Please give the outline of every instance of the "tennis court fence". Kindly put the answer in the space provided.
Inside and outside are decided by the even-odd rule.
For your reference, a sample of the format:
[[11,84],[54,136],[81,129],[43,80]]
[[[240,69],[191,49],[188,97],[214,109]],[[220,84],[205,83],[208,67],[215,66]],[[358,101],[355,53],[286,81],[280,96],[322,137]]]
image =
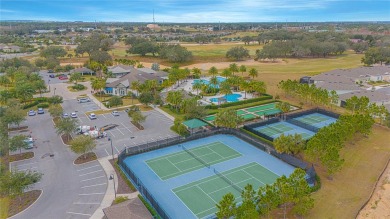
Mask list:
[[306,179],[309,184],[314,184],[316,173],[313,166],[297,158],[290,155],[277,153],[273,147],[246,133],[236,129],[222,128],[214,128],[212,129],[203,131],[195,132],[190,135],[185,137],[179,136],[163,139],[157,141],[149,142],[126,148],[119,153],[118,158],[118,163],[121,168],[130,179],[134,185],[156,211],[162,219],[170,219],[169,215],[167,214],[156,200],[130,168],[126,165],[124,161],[126,157],[151,151],[158,149],[180,144],[186,142],[219,134],[226,134],[233,135],[253,145],[258,148],[291,165],[302,169],[306,171],[308,177]]
[[285,121],[287,122],[297,126],[311,131],[317,133],[320,128],[314,126],[303,122],[293,118]]
[[286,120],[288,120],[292,119],[306,115],[312,114],[315,113],[319,113],[333,118],[338,119],[340,115],[336,113],[331,112],[323,109],[317,108],[313,109],[312,109],[304,111],[292,113],[286,114]]

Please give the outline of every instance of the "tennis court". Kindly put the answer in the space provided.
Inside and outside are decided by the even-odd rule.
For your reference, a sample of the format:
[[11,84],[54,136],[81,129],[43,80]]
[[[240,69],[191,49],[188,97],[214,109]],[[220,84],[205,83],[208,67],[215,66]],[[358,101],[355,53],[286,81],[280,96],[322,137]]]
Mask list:
[[[261,117],[262,116],[268,116],[277,114],[281,112],[282,111],[276,108],[276,103],[271,103],[269,104],[261,105],[253,107],[246,108],[240,109],[236,111],[237,115],[241,116],[244,120],[249,120]],[[212,122],[215,120],[216,116],[214,115],[210,115],[205,117],[202,119],[208,122]]]
[[270,124],[261,126],[260,126],[253,129],[264,134],[274,139],[278,137],[283,134],[286,135],[291,135],[298,134],[302,135],[302,138],[306,140],[312,137],[315,133],[311,131],[295,125],[285,122],[278,122]]
[[145,161],[150,168],[163,180],[165,180],[199,169],[203,168],[207,165],[211,165],[235,158],[240,157],[241,154],[228,146],[220,142],[214,142],[208,144],[202,145],[194,148],[188,149],[184,146],[181,145],[177,146],[182,148],[182,151],[177,152]]
[[251,184],[256,189],[265,185],[274,183],[279,176],[256,162],[254,162],[219,173],[218,171],[214,172],[216,175],[205,178],[176,188],[172,190],[183,202],[197,218],[202,218],[212,216],[217,210],[216,205],[221,200],[222,196],[230,192],[236,197],[236,201],[238,204],[241,200],[241,192],[247,184]]
[[295,118],[295,120],[297,120],[306,124],[311,125],[315,127],[320,128],[330,125],[332,123],[336,122],[336,119],[319,113],[314,113],[310,114]]

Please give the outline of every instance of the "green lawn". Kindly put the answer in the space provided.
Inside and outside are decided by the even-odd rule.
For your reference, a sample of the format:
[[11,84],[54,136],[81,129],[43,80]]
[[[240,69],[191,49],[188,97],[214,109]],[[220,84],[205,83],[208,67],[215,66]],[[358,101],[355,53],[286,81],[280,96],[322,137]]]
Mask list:
[[187,44],[189,45],[183,44],[183,46],[193,53],[194,56],[207,57],[225,57],[227,51],[231,48],[237,46],[243,46],[250,51],[250,55],[255,55],[256,50],[260,49],[264,46],[255,44],[247,46],[245,46],[242,44],[205,44],[201,45]]
[[4,219],[8,218],[8,214],[9,202],[9,198],[5,197],[6,198],[0,198],[0,219]]

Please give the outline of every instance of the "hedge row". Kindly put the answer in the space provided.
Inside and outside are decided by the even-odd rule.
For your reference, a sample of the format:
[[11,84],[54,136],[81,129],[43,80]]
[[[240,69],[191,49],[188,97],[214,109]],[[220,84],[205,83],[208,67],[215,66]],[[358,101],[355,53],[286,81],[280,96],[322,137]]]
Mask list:
[[256,102],[264,100],[268,100],[274,98],[270,95],[266,94],[263,94],[265,95],[257,98],[254,98],[250,99],[234,102],[225,103],[220,105],[210,105],[206,106],[206,109],[213,109],[224,108],[234,106],[250,103]]
[[[45,105],[44,103],[48,101],[48,98],[46,97],[38,97],[34,99],[34,101],[28,104],[25,104],[23,107],[23,109],[26,109],[36,106],[41,103],[44,105],[42,106],[38,106],[39,108],[47,108],[48,106],[48,103],[46,103]],[[46,107],[43,107],[45,106],[46,106]]]
[[159,219],[161,218],[157,213],[155,209],[144,199],[142,195],[139,194],[138,196],[139,198],[143,203],[150,213],[152,214],[153,218]]

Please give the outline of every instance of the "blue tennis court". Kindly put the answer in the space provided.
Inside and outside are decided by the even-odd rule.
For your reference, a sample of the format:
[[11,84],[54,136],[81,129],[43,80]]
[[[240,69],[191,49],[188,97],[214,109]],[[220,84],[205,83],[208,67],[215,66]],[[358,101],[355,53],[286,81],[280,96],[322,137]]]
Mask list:
[[297,120],[306,124],[319,128],[325,127],[337,121],[338,120],[334,118],[329,116],[318,113],[313,113],[311,114],[310,114],[295,118],[295,120]]
[[273,123],[268,125],[262,126],[260,126],[256,128],[254,128],[255,130],[273,138],[274,139],[278,137],[283,134],[286,135],[291,135],[298,134],[302,135],[302,138],[306,140],[312,137],[315,133],[306,129],[300,127],[286,122],[276,122],[278,123]]
[[[282,175],[289,176],[295,168],[235,136],[223,134],[216,135],[195,140],[148,152],[127,157],[123,160],[127,168],[129,168],[136,177],[137,185],[141,185],[140,192],[144,187],[152,195],[154,199],[170,218],[207,218],[214,217],[217,210],[216,205],[225,193],[231,192],[236,195],[237,200],[239,200],[239,190],[243,188],[247,182],[254,184],[257,187],[275,182],[278,177]],[[186,168],[190,162],[195,168],[183,171],[176,171],[171,165],[167,167],[168,173],[161,167],[155,164],[163,160],[166,162],[174,162],[174,166],[180,169]],[[209,159],[208,154],[219,154],[215,159]]]

